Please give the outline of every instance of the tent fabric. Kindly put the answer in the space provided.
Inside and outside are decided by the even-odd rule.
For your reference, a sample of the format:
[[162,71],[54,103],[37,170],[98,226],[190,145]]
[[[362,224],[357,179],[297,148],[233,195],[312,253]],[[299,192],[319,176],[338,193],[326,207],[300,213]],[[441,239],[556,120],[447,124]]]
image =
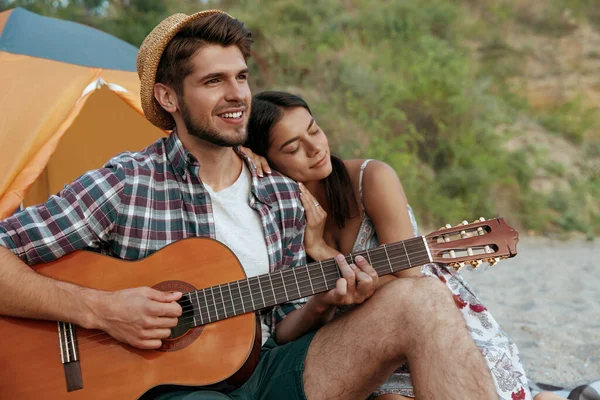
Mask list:
[[[23,51],[8,52],[4,46],[0,53],[0,144],[0,219],[11,214],[21,205],[37,204],[89,169],[98,168],[111,157],[123,151],[138,151],[166,133],[153,126],[143,116],[139,95],[139,81],[137,73],[121,69],[106,69],[107,59],[97,67],[90,67],[96,59],[93,53],[83,51],[76,53],[77,63],[63,62],[65,52],[58,51],[45,57],[27,54]],[[18,25],[31,23],[31,18],[39,16],[21,9],[15,9],[0,14],[0,25],[5,21],[4,29],[0,34],[0,47],[4,43],[6,31],[17,32],[26,28]],[[112,50],[122,48],[124,42],[103,33],[104,41],[98,54],[110,54],[113,59],[112,66],[135,65],[136,52],[125,53]],[[52,21],[45,24],[48,37],[63,32],[73,32],[72,22],[43,18]],[[100,31],[80,25],[75,29],[94,31],[87,36],[92,37]],[[21,17],[13,21],[15,15]]]
[[90,67],[129,71],[136,72],[136,65],[135,61],[138,49],[132,45],[103,32],[77,23],[41,16],[21,8],[17,8],[6,12],[10,14],[0,34],[0,51],[26,55]]

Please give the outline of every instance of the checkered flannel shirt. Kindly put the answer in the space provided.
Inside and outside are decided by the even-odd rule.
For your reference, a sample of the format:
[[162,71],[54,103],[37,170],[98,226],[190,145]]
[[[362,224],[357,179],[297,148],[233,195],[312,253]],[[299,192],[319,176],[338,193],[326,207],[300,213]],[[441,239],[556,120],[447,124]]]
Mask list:
[[[52,261],[74,251],[82,249],[91,250],[126,260],[139,260],[175,241],[190,237],[205,237],[216,238],[215,225],[210,197],[199,178],[200,164],[184,147],[174,131],[166,138],[160,139],[141,152],[120,154],[108,162],[103,168],[87,172],[48,200],[45,204],[30,207],[0,222],[0,245],[10,250],[29,265]],[[297,183],[274,172],[270,176],[258,179],[254,165],[242,152],[237,151],[252,171],[252,185],[248,200],[250,206],[260,214],[268,252],[270,272],[306,264],[306,257],[303,245],[304,213],[299,197]],[[273,333],[274,325],[292,311],[302,306],[305,299],[276,306],[270,318],[263,318]]]

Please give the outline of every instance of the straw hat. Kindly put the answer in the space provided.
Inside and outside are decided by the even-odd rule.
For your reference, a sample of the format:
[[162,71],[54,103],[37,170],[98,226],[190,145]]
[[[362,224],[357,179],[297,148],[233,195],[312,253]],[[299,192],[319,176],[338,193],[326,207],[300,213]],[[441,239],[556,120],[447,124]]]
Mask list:
[[137,69],[141,84],[140,93],[142,108],[146,117],[151,123],[160,128],[166,130],[171,130],[175,128],[175,122],[170,113],[164,110],[154,97],[154,88],[157,70],[160,60],[165,48],[175,35],[191,22],[210,15],[217,14],[228,14],[219,10],[206,10],[190,15],[180,13],[169,16],[157,25],[145,39],[140,48],[137,57]]

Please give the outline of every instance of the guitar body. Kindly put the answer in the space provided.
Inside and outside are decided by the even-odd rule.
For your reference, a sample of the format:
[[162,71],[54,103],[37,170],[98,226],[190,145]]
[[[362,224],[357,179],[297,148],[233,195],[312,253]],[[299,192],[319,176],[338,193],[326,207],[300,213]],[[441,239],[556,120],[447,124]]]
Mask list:
[[[80,399],[137,398],[150,389],[159,385],[208,386],[230,379],[250,359],[256,340],[256,316],[252,312],[194,328],[174,340],[166,340],[160,350],[140,350],[116,341],[99,331],[92,331],[76,327],[81,389],[67,391],[66,370],[62,362],[57,322],[52,322],[6,317],[0,317],[0,335],[4,340],[0,358],[0,397],[10,399]],[[214,240],[202,238],[192,238],[176,242],[140,261],[124,261],[90,252],[81,251],[70,254],[54,262],[35,267],[40,274],[87,287],[109,291],[144,286],[154,287],[166,291],[190,291],[246,278],[237,257],[225,246]]]

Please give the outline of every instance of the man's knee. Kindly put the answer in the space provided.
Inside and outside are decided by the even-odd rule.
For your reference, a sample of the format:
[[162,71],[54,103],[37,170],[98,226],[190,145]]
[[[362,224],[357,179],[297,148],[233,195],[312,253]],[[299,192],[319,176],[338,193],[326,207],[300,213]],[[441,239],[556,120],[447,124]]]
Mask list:
[[394,313],[402,319],[429,318],[438,314],[448,314],[449,310],[455,311],[456,307],[451,293],[445,285],[439,279],[432,277],[420,277],[416,278],[400,278],[387,284],[380,288],[374,297],[379,301],[386,304],[387,313]]

